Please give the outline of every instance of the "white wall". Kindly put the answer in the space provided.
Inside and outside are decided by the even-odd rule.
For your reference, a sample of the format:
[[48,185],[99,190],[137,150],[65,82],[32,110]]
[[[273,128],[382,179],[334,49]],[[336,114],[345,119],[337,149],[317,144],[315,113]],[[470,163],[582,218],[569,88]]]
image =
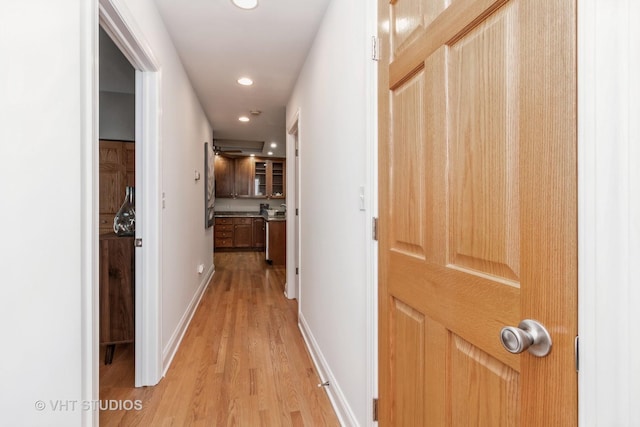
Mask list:
[[[161,68],[160,95],[161,124],[160,137],[162,148],[162,186],[165,197],[165,207],[162,212],[162,252],[161,256],[162,276],[162,345],[166,369],[188,320],[188,315],[213,268],[213,228],[204,229],[204,179],[194,181],[194,171],[199,171],[204,178],[204,142],[211,142],[212,130],[204,114],[153,0],[123,0],[123,4],[127,7],[145,38]],[[204,274],[197,274],[198,264],[204,264]]]
[[[81,400],[97,399],[97,378],[80,374],[98,366],[97,354],[86,354],[86,345],[97,332],[97,326],[81,323],[96,308],[94,295],[97,241],[97,183],[92,180],[93,169],[97,167],[97,127],[92,126],[94,105],[97,101],[98,83],[94,77],[98,46],[97,1],[75,0],[53,2],[42,0],[26,0],[4,4],[0,16],[0,56],[10,59],[0,69],[0,221],[3,227],[0,243],[0,268],[2,275],[0,290],[0,321],[3,345],[0,354],[0,421],[3,425],[62,426],[89,425],[96,415],[79,410]],[[126,1],[161,68],[161,129],[163,189],[166,194],[166,208],[162,213],[163,240],[162,269],[162,341],[166,352],[170,352],[184,325],[185,316],[212,269],[212,229],[204,229],[204,182],[194,180],[194,169],[203,173],[203,143],[211,139],[211,130],[152,1]],[[205,264],[205,274],[198,275],[197,264]],[[35,407],[40,399],[46,407],[41,412]],[[59,401],[66,405],[55,410],[52,404]]]
[[[97,10],[84,0],[53,2],[46,0],[4,1],[0,15],[0,56],[4,58],[0,73],[0,243],[0,318],[2,347],[0,353],[0,424],[5,425],[75,426],[81,424],[82,412],[69,410],[54,411],[49,402],[53,400],[80,400],[84,397],[82,371],[82,337],[84,327],[81,323],[83,296],[90,288],[82,271],[83,247],[83,187],[92,185],[82,179],[83,154],[91,142],[82,126],[84,109],[90,106],[91,94],[83,91],[92,54],[91,40],[79,41],[83,25],[90,23]],[[34,404],[41,399],[48,407],[38,412]]]
[[99,32],[99,138],[108,140],[135,141],[135,69],[113,42],[102,27]]
[[370,402],[366,401],[366,359],[367,247],[369,240],[367,213],[359,210],[359,187],[367,184],[367,88],[365,76],[372,63],[367,56],[367,42],[365,0],[333,0],[330,5],[298,80],[287,107],[288,127],[292,124],[296,111],[300,111],[300,147],[301,178],[300,225],[302,238],[300,268],[301,291],[300,300],[300,322],[315,350],[331,383],[332,399],[345,399],[339,404],[344,423],[365,425],[370,417]]

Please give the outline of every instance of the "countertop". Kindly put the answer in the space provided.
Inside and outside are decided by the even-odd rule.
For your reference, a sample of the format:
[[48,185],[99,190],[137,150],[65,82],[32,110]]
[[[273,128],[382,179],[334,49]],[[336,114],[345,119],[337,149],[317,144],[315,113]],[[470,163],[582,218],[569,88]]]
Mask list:
[[214,217],[219,218],[247,217],[252,218],[262,218],[269,222],[282,221],[286,221],[286,216],[270,216],[266,214],[262,214],[257,211],[214,211]]

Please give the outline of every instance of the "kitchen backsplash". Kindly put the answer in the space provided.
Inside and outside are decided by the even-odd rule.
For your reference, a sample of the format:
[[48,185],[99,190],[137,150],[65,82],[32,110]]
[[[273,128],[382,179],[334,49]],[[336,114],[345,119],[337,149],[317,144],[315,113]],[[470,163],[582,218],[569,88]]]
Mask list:
[[216,198],[214,210],[217,211],[236,211],[243,212],[247,211],[256,212],[260,211],[259,205],[262,203],[269,203],[271,208],[281,210],[280,204],[286,203],[285,200],[278,199],[274,200],[256,199],[242,199]]

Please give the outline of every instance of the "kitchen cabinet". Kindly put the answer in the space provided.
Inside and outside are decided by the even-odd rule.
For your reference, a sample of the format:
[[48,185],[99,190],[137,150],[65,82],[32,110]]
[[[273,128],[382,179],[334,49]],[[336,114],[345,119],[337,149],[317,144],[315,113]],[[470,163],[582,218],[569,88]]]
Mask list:
[[283,199],[286,197],[285,190],[285,160],[272,160],[268,162],[267,175],[267,193],[269,198],[278,199]]
[[263,250],[265,247],[265,222],[263,218],[258,217],[237,216],[239,217],[216,217],[214,228],[214,246],[216,250]]
[[135,283],[135,258],[134,237],[120,237],[113,233],[100,235],[99,244],[99,326],[100,344],[108,346],[105,358],[105,364],[111,363],[116,344],[129,343],[134,341],[135,331],[134,317]]
[[234,159],[219,155],[216,155],[214,159],[215,190],[215,197],[228,198],[234,197],[235,190],[234,185],[234,171],[235,173]]
[[253,218],[253,248],[265,248],[265,231],[266,233],[265,224],[265,220],[262,218]]
[[249,157],[239,157],[235,158],[217,154],[215,158],[215,196],[219,198],[235,198],[236,197],[286,199],[286,159],[265,159]]
[[249,197],[253,195],[252,189],[254,173],[254,162],[252,157],[242,157],[234,158],[216,154],[214,162],[215,186],[215,197],[226,198],[245,197]]
[[234,244],[234,231],[233,218],[215,218],[214,233],[214,246],[216,249],[221,248],[233,248]]
[[285,189],[285,159],[255,159],[254,176],[254,191],[253,196],[256,198],[263,198],[282,199],[286,198]]
[[99,234],[113,233],[113,220],[124,200],[127,186],[135,187],[135,143],[118,141],[100,140],[99,143]]
[[270,264],[277,265],[286,265],[286,221],[278,220],[280,221],[267,221],[267,228],[266,259]]
[[248,248],[252,247],[253,241],[253,222],[252,218],[233,218],[234,226],[234,248]]

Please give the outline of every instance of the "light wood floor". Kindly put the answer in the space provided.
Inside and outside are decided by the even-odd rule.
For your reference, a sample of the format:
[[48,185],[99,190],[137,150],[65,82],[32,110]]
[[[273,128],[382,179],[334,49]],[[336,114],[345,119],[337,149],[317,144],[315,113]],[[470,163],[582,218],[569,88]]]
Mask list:
[[323,389],[316,386],[320,383],[297,326],[297,304],[283,296],[285,277],[284,268],[265,265],[262,253],[217,253],[214,259],[216,271],[166,376],[156,387],[133,388],[133,346],[117,346],[113,364],[105,367],[101,359],[100,400],[141,400],[142,410],[101,411],[100,426],[126,425],[159,426],[335,426],[339,424]]

